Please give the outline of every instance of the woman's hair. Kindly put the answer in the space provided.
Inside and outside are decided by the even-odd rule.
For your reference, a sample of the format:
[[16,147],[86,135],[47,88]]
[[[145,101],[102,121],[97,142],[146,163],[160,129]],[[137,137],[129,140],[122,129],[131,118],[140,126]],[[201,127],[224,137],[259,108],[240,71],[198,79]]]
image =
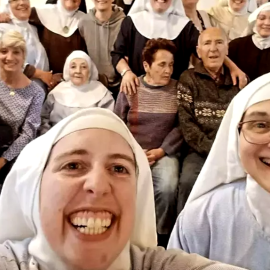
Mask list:
[[157,38],[159,39],[152,39],[148,40],[143,50],[142,56],[142,60],[146,62],[151,66],[154,61],[154,57],[155,53],[159,50],[165,50],[173,54],[173,55],[176,53],[177,49],[173,42],[169,40],[161,38]]
[[0,49],[3,48],[11,47],[12,48],[18,48],[22,50],[25,59],[26,53],[26,43],[23,37],[19,32],[12,30],[9,31],[3,34],[0,40]]

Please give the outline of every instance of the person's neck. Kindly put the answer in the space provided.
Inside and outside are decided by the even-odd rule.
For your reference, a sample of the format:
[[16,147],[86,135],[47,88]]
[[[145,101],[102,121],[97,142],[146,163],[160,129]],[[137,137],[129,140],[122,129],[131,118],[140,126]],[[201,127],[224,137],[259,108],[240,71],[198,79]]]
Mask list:
[[154,87],[162,87],[166,85],[164,85],[158,84],[154,82],[154,81],[149,74],[146,74],[143,78],[143,79],[145,82],[147,84]]
[[185,6],[185,11],[186,15],[190,20],[194,22],[195,21],[198,19],[196,5],[188,5],[190,6]]
[[218,68],[209,68],[205,66],[204,66],[207,71],[211,77],[215,80],[218,79],[222,71],[222,66]]
[[113,11],[112,10],[112,6],[110,9],[101,11],[97,10],[96,11],[95,16],[99,21],[103,23],[104,22],[110,21],[109,20],[111,16]]
[[19,87],[24,76],[25,75],[21,72],[7,72],[2,69],[1,70],[1,80],[8,86],[14,88],[21,88]]

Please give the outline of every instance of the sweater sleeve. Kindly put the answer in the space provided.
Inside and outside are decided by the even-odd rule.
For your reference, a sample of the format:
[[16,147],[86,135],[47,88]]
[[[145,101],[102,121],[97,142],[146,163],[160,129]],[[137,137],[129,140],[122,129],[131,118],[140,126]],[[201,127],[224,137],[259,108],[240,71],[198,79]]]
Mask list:
[[195,151],[203,156],[207,156],[213,144],[213,140],[209,139],[206,134],[202,131],[198,125],[195,115],[194,109],[193,90],[193,86],[188,74],[185,71],[181,76],[178,85],[178,99],[179,105],[178,112],[180,128],[184,138],[188,145],[194,149]]
[[126,17],[123,21],[115,43],[113,51],[111,53],[112,59],[112,63],[115,68],[120,60],[123,58],[127,57],[128,55],[129,38],[132,27],[132,21],[130,17]]
[[41,121],[40,115],[45,95],[44,91],[38,86],[35,86],[39,88],[34,97],[30,106],[22,127],[21,133],[20,134],[7,150],[7,151],[3,153],[2,157],[6,159],[8,161],[10,161],[17,157],[26,145],[36,137],[37,131],[40,125]]
[[213,261],[196,254],[189,254],[179,249],[177,250],[165,250],[161,247],[153,248],[139,249],[138,247],[132,246],[131,248],[132,264],[133,262],[132,269],[137,270],[141,269],[148,270],[154,269],[155,270],[239,270],[243,269],[238,267],[225,264]]
[[174,155],[180,152],[180,149],[183,142],[183,137],[181,132],[179,126],[175,126],[171,131],[165,138],[161,146],[161,147],[167,155]]
[[128,120],[127,119],[128,112],[130,108],[129,105],[126,95],[122,92],[120,92],[117,98],[116,104],[114,112],[117,115],[127,124]]
[[47,98],[43,105],[41,115],[41,124],[39,132],[39,135],[43,135],[44,134],[52,127],[50,119],[51,112],[53,111],[54,105],[55,100],[53,94],[49,94],[47,97]]

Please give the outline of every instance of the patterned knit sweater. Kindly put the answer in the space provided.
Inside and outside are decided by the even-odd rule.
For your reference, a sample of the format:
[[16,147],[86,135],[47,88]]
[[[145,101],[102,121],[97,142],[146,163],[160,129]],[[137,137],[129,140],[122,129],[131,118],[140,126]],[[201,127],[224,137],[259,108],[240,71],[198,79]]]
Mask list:
[[172,79],[168,85],[160,87],[148,85],[143,79],[144,75],[138,79],[140,79],[140,85],[136,94],[131,96],[128,96],[123,93],[119,93],[115,108],[115,113],[126,123],[134,137],[143,149],[152,150],[150,149],[162,148],[167,155],[173,155],[179,153],[182,142],[182,136],[179,128],[177,116],[178,107],[177,102],[177,96],[176,81]]
[[205,157],[208,155],[223,117],[229,104],[233,98],[239,91],[238,86],[234,86],[228,69],[224,65],[223,72],[217,80],[213,79],[204,67],[201,62],[196,65],[196,68],[187,70],[181,75],[178,85],[179,119],[180,127],[185,140],[192,150]]

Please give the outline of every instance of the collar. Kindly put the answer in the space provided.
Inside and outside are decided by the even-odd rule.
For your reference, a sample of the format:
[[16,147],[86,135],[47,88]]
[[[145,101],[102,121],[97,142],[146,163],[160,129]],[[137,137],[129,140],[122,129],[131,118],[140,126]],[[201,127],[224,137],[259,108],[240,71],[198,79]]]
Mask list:
[[205,68],[202,61],[200,61],[200,62],[196,64],[194,69],[195,73],[196,73],[209,78],[214,81],[218,84],[223,85],[233,85],[233,84],[230,73],[228,69],[224,64],[222,67],[222,71],[217,79],[213,79],[211,75],[209,73]]

